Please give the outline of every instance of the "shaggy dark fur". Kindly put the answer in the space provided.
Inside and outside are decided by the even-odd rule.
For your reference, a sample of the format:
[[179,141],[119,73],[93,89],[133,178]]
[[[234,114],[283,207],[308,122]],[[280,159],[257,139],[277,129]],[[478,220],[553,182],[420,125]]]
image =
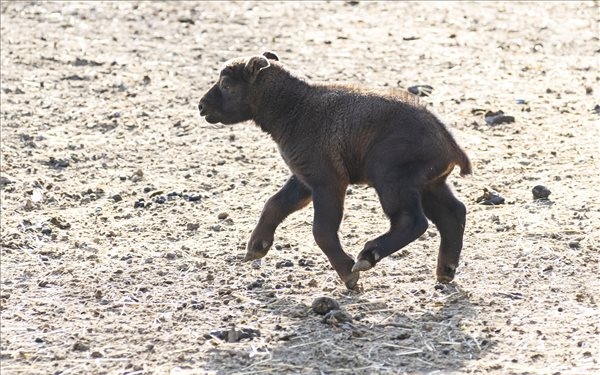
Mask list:
[[[265,256],[273,241],[276,228],[289,214],[304,207],[312,200],[314,205],[313,235],[316,241],[348,288],[354,288],[359,278],[359,272],[371,269],[377,262],[418,238],[428,227],[427,217],[437,226],[441,236],[437,269],[437,281],[448,282],[454,278],[462,246],[466,212],[465,206],[455,198],[445,180],[456,164],[461,168],[461,175],[471,174],[471,162],[440,120],[418,103],[415,97],[405,93],[380,93],[345,85],[315,84],[298,77],[284,67],[274,53],[267,52],[261,56],[234,59],[226,63],[217,82],[200,100],[199,112],[210,123],[234,124],[251,119],[275,140],[292,175],[280,191],[268,200],[248,243],[246,259],[251,260]],[[356,261],[342,249],[337,233],[342,219],[345,193],[349,184],[367,184],[375,188],[384,211],[391,223],[390,229],[384,234],[366,243]]]

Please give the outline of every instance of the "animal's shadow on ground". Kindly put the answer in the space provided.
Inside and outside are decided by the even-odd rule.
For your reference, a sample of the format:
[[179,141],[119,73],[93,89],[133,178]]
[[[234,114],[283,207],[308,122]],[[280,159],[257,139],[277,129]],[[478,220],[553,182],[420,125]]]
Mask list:
[[[341,303],[341,310],[353,318],[351,322],[340,322],[335,319],[327,319],[313,312],[310,307],[289,297],[276,298],[266,290],[256,291],[252,297],[264,302],[262,313],[276,315],[281,323],[276,326],[262,352],[257,338],[248,338],[255,341],[256,353],[226,350],[220,353],[217,349],[208,364],[219,374],[249,374],[266,372],[279,373],[325,374],[336,373],[361,374],[396,374],[400,372],[425,373],[437,370],[449,371],[462,369],[468,362],[482,357],[495,344],[486,338],[474,336],[469,330],[469,322],[477,313],[468,296],[456,283],[442,288],[438,287],[434,290],[435,298],[432,304],[430,295],[425,296],[433,307],[425,312],[421,309],[415,309],[416,313],[391,307],[385,302],[368,300],[359,293],[349,293]],[[425,290],[416,293],[426,294]]]

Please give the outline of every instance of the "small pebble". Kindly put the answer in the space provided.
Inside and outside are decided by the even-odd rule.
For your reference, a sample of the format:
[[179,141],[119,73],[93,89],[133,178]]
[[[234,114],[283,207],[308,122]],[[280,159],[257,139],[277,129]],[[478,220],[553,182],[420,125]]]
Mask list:
[[198,194],[191,194],[188,196],[188,200],[192,202],[195,201],[199,201],[201,200],[201,196]]
[[90,346],[86,343],[79,341],[75,343],[72,348],[73,351],[86,351],[90,349]]
[[186,227],[187,230],[190,231],[194,231],[198,229],[199,229],[200,224],[196,223],[188,223]]
[[158,204],[164,204],[166,200],[167,199],[163,196],[161,195],[156,197],[155,202]]
[[340,323],[349,323],[353,320],[351,316],[346,312],[342,310],[336,309],[329,311],[324,317],[323,316],[322,322],[328,324],[334,325],[338,325]]
[[505,200],[503,197],[502,197],[496,192],[489,190],[485,188],[482,196],[477,198],[476,202],[485,205],[497,205],[504,204]]
[[432,93],[433,89],[433,87],[429,85],[417,85],[413,86],[407,88],[408,91],[413,94],[421,97],[428,96]]
[[551,194],[551,191],[546,187],[542,185],[536,185],[532,190],[533,198],[536,199],[548,199],[549,195]]
[[329,297],[317,297],[313,302],[311,308],[315,313],[320,315],[324,315],[328,313],[333,310],[339,310],[340,306],[338,302],[334,299]]
[[277,262],[275,266],[277,267],[275,268],[292,267],[293,267],[293,262],[289,260],[284,260]]
[[509,116],[505,115],[503,111],[491,112],[493,111],[487,111],[484,116],[485,122],[489,125],[497,125],[507,123],[511,123],[515,122],[515,118],[513,116]]
[[223,220],[227,218],[229,216],[227,212],[222,212],[218,214],[218,218],[219,220]]
[[112,198],[114,202],[119,202],[123,200],[122,196],[120,194],[116,194],[111,197]]
[[140,199],[134,202],[134,208],[144,208],[145,206],[145,202],[143,198],[140,198]]

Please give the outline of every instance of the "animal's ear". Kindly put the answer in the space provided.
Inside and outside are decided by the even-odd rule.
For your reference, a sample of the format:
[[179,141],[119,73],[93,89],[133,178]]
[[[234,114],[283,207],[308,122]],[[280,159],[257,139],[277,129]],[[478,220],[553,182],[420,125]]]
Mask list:
[[279,59],[278,55],[271,51],[267,51],[263,53],[263,57],[264,55],[267,59],[272,60],[279,61]]
[[245,65],[245,72],[249,77],[251,83],[255,81],[260,71],[269,67],[270,64],[267,58],[263,56],[254,56],[249,59]]

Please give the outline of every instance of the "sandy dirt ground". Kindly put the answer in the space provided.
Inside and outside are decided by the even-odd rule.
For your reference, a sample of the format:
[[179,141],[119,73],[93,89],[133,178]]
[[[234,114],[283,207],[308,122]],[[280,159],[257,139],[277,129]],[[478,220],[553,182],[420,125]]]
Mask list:
[[[599,2],[466,3],[328,2],[1,2],[1,326],[1,375],[32,374],[600,374],[600,143]],[[273,142],[251,123],[213,127],[199,117],[196,105],[226,59],[274,50],[289,67],[315,80],[404,89],[420,83],[434,87],[424,102],[444,121],[473,160],[474,175],[464,179],[453,173],[448,180],[468,209],[465,246],[455,282],[445,287],[436,285],[434,272],[439,235],[433,226],[419,239],[361,276],[359,291],[346,291],[311,236],[312,206],[289,217],[278,230],[274,247],[260,265],[242,262],[247,240],[266,199],[282,185],[289,173]],[[388,229],[373,189],[355,185],[349,189],[340,237],[346,250],[356,255],[367,241]],[[338,300],[344,315],[325,319],[311,311],[313,299],[323,296]],[[506,202],[493,206],[476,202],[486,188],[496,191]],[[501,110],[515,122],[489,125],[484,113]],[[531,190],[538,184],[552,190],[548,201],[534,201]]]

